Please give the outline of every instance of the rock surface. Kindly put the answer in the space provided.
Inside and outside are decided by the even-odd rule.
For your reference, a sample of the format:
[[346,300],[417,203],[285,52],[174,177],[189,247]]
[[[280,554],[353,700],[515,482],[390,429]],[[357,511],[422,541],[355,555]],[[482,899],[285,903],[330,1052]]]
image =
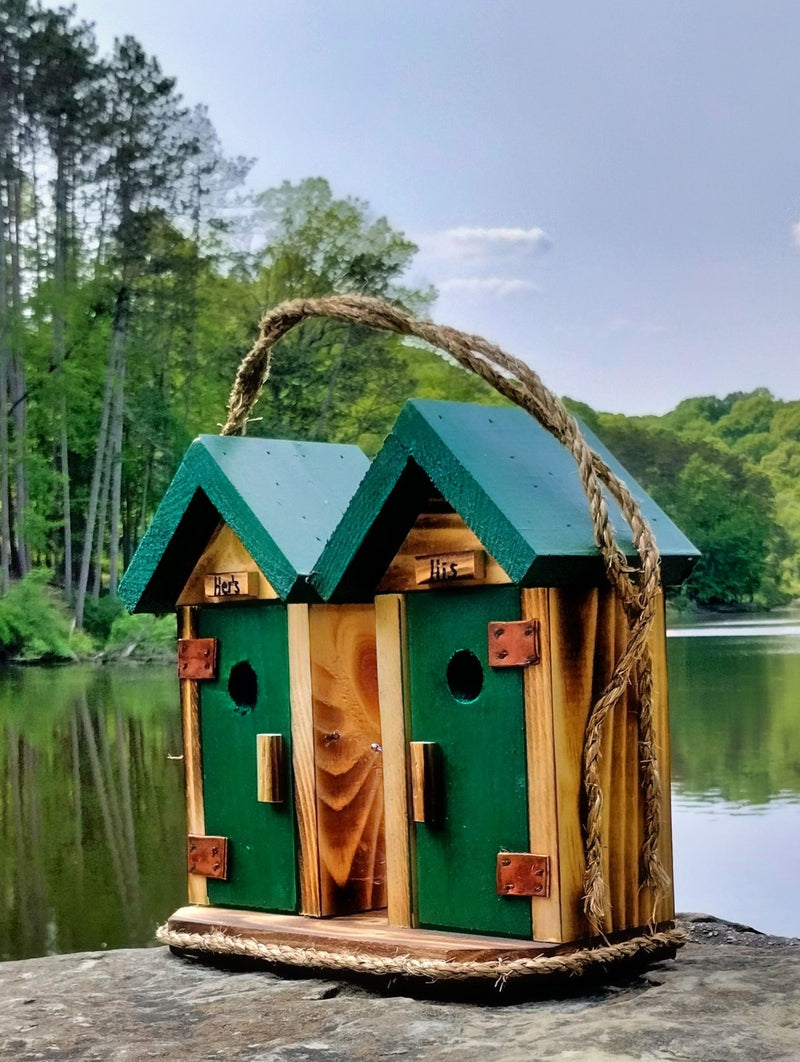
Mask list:
[[397,995],[398,986],[375,991],[356,984],[276,974],[250,968],[233,972],[174,957],[164,948],[67,955],[0,964],[0,1058],[5,1062],[116,1062],[158,1059],[170,1062],[343,1062],[347,1060],[498,1062],[619,1062],[669,1060],[796,1062],[800,1057],[800,941],[771,937],[703,915],[689,915],[680,923],[691,939],[676,958],[614,983],[572,984],[556,996],[540,985],[538,997],[513,1003],[504,991],[481,1002],[455,1002]]

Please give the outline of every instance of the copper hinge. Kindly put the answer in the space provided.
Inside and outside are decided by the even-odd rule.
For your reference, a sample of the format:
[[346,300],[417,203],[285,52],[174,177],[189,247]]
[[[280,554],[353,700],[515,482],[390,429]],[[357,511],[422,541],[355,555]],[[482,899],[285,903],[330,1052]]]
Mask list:
[[497,894],[503,896],[514,896],[547,898],[550,894],[550,857],[523,853],[501,852],[497,855],[496,878]]
[[522,620],[507,622],[489,622],[488,627],[488,658],[490,666],[495,668],[524,666],[539,663],[541,658],[540,633],[540,624],[538,620]]
[[189,835],[187,839],[187,860],[189,873],[203,876],[208,878],[223,879],[227,878],[227,838],[221,836]]
[[218,643],[216,638],[191,638],[178,640],[178,675],[180,679],[191,680],[208,680],[216,678],[217,670],[217,654]]

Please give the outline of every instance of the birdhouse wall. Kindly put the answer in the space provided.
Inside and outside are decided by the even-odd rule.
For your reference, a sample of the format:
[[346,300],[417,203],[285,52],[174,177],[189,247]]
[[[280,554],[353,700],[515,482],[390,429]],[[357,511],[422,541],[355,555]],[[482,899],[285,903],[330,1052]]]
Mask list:
[[313,709],[317,823],[319,840],[321,915],[347,914],[385,907],[385,836],[381,728],[378,696],[374,609],[373,605],[320,606],[310,607],[310,648]]
[[[568,941],[586,935],[586,925],[582,910],[584,886],[582,752],[585,729],[590,709],[607,685],[627,643],[628,627],[618,598],[610,588],[570,589],[524,590],[522,611],[539,617],[541,625],[542,663],[527,674],[526,693],[529,758],[529,803],[533,846],[551,845],[558,851],[549,900],[534,900],[534,933],[538,939]],[[653,916],[658,923],[674,918],[673,894],[669,893],[654,908],[650,890],[641,886],[641,854],[644,816],[640,774],[637,693],[632,684],[606,719],[600,770],[603,795],[603,876],[609,888],[609,906],[604,928],[607,933],[646,925]],[[661,786],[661,858],[670,875],[672,866],[670,807],[670,762],[664,612],[661,600],[649,641],[654,666],[652,699]],[[552,758],[542,755],[542,748],[552,748]]]
[[[511,579],[458,514],[453,512],[424,512],[418,517],[377,588],[378,593],[435,589],[448,580],[454,586],[511,584]],[[469,572],[452,579],[452,565],[464,567],[464,561],[471,565]]]
[[277,592],[261,571],[234,531],[223,522],[218,525],[193,570],[177,601],[177,606],[202,605],[212,602],[253,599],[274,600],[278,598]]
[[[519,618],[539,622],[541,661],[519,669],[517,694],[512,687],[484,719],[480,707],[488,685],[473,704],[456,705],[445,687],[446,624],[462,625],[464,646],[474,650],[491,682],[497,677],[477,634],[471,638],[463,611],[469,597],[449,592],[412,598],[398,594],[380,595],[376,601],[378,651],[386,797],[386,836],[389,921],[396,925],[439,924],[448,917],[448,929],[524,935],[494,916],[491,905],[510,905],[514,927],[527,906],[527,925],[534,940],[564,942],[578,940],[588,935],[582,908],[584,872],[581,763],[584,733],[590,708],[605,687],[625,646],[628,624],[611,589],[509,589],[503,593],[516,595]],[[640,884],[643,806],[640,784],[636,693],[631,687],[606,721],[601,774],[604,798],[604,873],[610,900],[605,932],[626,930],[674,917],[672,896],[664,897],[653,912],[651,895]],[[654,661],[653,711],[662,783],[661,860],[671,873],[668,729],[663,608],[649,640]],[[495,887],[491,852],[511,847],[550,859],[549,894],[526,899],[519,896],[492,897]],[[413,822],[416,779],[408,742],[429,739],[440,745],[445,823]],[[425,695],[414,676],[421,663],[441,681],[420,728],[413,700]],[[452,885],[459,880],[469,883],[470,897],[484,893],[483,909],[458,902]],[[524,824],[501,826],[522,785]],[[482,834],[466,863],[458,846],[471,833]],[[506,752],[505,769],[489,761],[494,739]],[[471,786],[480,794],[474,811],[458,806]],[[522,747],[523,778],[515,767],[517,726]],[[438,870],[423,854],[432,845],[440,848]],[[513,620],[508,601],[494,602],[503,612],[494,619]],[[419,626],[428,601],[430,623]],[[504,737],[496,727],[511,727]],[[479,620],[485,632],[487,614]]]

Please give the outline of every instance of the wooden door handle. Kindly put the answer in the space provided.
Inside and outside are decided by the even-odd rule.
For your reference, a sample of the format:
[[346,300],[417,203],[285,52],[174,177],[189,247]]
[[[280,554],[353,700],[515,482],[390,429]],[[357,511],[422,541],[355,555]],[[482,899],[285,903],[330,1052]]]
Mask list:
[[443,807],[442,758],[440,746],[434,742],[413,741],[409,744],[412,805],[412,821],[434,824],[441,820]]
[[257,776],[258,802],[281,803],[285,800],[284,791],[284,740],[282,734],[257,734],[256,738],[257,746]]

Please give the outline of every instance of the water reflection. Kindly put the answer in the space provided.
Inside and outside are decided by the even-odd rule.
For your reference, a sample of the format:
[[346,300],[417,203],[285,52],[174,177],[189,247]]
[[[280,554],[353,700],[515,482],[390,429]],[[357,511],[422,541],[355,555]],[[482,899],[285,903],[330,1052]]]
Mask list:
[[184,832],[181,761],[167,758],[181,752],[175,680],[169,669],[70,667],[59,669],[5,669],[0,676],[0,959],[109,947],[121,947],[150,943],[155,925],[182,900],[184,888],[180,838]]
[[800,936],[800,916],[795,901],[800,871],[800,627],[794,614],[781,619],[712,621],[672,630],[668,644],[672,740],[673,814],[676,902],[679,909],[706,911],[777,934]]
[[718,799],[755,805],[764,804],[781,795],[800,799],[800,635],[764,635],[714,638],[671,637],[668,642],[673,761],[672,766],[673,781],[679,793],[701,799]]

